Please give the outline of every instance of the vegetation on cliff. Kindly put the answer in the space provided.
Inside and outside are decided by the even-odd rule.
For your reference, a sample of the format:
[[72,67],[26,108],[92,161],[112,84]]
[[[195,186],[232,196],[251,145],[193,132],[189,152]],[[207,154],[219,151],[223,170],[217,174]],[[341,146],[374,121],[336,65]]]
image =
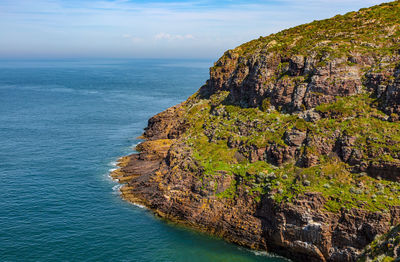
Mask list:
[[389,181],[371,177],[365,172],[354,172],[353,167],[343,161],[335,154],[319,154],[317,149],[302,144],[298,145],[299,154],[313,154],[319,163],[308,167],[300,167],[295,158],[289,159],[281,165],[277,166],[265,159],[260,160],[250,155],[259,149],[271,145],[286,148],[288,143],[285,133],[289,130],[306,132],[308,137],[318,137],[325,140],[331,140],[334,132],[345,133],[350,136],[356,136],[355,143],[351,145],[352,150],[358,150],[367,161],[397,161],[400,151],[400,124],[383,120],[384,114],[376,108],[375,100],[366,94],[342,98],[332,103],[319,105],[316,111],[330,115],[315,122],[307,122],[297,115],[283,114],[275,110],[271,112],[264,112],[258,108],[241,108],[237,106],[217,103],[217,96],[226,96],[225,92],[213,95],[209,100],[199,100],[188,108],[187,120],[189,124],[184,140],[193,150],[195,158],[204,170],[203,175],[211,177],[216,173],[217,177],[221,172],[234,176],[231,187],[218,195],[222,197],[235,197],[236,187],[241,186],[257,199],[266,194],[277,201],[289,201],[306,192],[320,192],[327,198],[326,207],[327,211],[337,211],[341,208],[357,207],[372,210],[388,210],[391,206],[400,205],[400,183],[396,181]]

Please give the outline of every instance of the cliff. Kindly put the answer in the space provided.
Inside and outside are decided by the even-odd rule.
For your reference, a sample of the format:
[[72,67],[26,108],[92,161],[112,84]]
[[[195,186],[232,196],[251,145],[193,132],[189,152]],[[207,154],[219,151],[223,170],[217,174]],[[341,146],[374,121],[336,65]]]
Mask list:
[[247,247],[275,252],[298,261],[356,261],[364,249],[378,235],[388,232],[390,228],[400,222],[400,101],[400,0],[285,30],[279,33],[251,41],[225,53],[210,70],[210,78],[200,90],[186,101],[151,118],[143,136],[147,140],[137,147],[138,153],[121,159],[120,168],[111,175],[126,185],[121,189],[124,199],[145,205],[162,217],[206,231]]

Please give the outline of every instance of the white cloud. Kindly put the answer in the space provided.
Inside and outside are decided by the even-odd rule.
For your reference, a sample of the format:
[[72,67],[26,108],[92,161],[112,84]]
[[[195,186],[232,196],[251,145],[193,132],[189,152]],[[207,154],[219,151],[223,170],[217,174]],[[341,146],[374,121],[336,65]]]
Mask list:
[[194,36],[191,34],[187,34],[183,35],[177,34],[175,35],[167,33],[159,33],[157,34],[153,37],[157,40],[165,39],[166,40],[181,40],[190,39],[194,39]]
[[186,34],[184,37],[187,39],[195,39],[195,37],[194,36],[190,34]]
[[139,37],[133,36],[130,34],[124,34],[123,33],[122,38],[130,40],[133,43],[139,43],[145,40]]

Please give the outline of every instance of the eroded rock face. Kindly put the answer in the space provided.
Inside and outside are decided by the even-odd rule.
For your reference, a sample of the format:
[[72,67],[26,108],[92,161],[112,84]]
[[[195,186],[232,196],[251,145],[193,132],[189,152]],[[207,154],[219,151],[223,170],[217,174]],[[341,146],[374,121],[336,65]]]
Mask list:
[[[329,62],[324,66],[318,65],[319,61],[314,57],[294,56],[288,59],[277,55],[264,55],[256,54],[247,59],[228,53],[226,60],[218,62],[215,66],[221,66],[210,72],[210,79],[202,92],[214,93],[218,91],[230,91],[232,102],[247,107],[253,107],[261,105],[263,99],[267,96],[275,107],[282,107],[289,112],[298,111],[303,107],[310,109],[320,104],[334,101],[335,96],[347,96],[357,94],[363,91],[361,79],[363,75],[361,71],[361,65],[347,66],[348,58],[337,58]],[[280,74],[288,74],[288,77],[282,77],[272,82],[270,77]]]
[[[396,115],[392,115],[392,119],[395,121],[399,120],[398,115],[400,112],[400,67],[399,65],[394,69],[389,69],[382,72],[376,73],[370,73],[368,72],[365,76],[365,84],[368,88],[374,92],[377,97],[381,100],[381,105],[384,110],[390,114],[398,114]],[[399,57],[394,57],[394,61],[399,61]]]
[[183,123],[182,114],[184,113],[181,105],[177,105],[170,108],[154,116],[148,120],[148,125],[145,130],[144,135],[143,133],[144,138],[151,140],[160,139],[173,139],[177,137],[184,132],[185,128],[185,124]]
[[[335,100],[335,96],[350,96],[364,92],[363,84],[377,95],[381,100],[381,106],[386,112],[399,114],[400,110],[400,82],[399,78],[400,68],[386,70],[380,73],[373,73],[373,70],[365,72],[376,61],[373,57],[360,55],[356,57],[352,56],[348,57],[336,58],[321,67],[321,61],[311,55],[307,57],[299,56],[294,56],[287,58],[276,55],[269,55],[255,54],[248,58],[241,57],[231,51],[223,59],[216,63],[216,69],[210,71],[210,79],[202,89],[203,93],[210,94],[220,91],[230,91],[230,102],[246,107],[256,107],[261,105],[263,99],[268,98],[275,107],[280,107],[289,112],[301,111],[305,108],[311,109],[323,103],[329,103]],[[381,58],[392,62],[400,60],[399,56]],[[280,78],[271,81],[272,76],[283,75],[289,76]],[[351,60],[354,65],[347,65]]]

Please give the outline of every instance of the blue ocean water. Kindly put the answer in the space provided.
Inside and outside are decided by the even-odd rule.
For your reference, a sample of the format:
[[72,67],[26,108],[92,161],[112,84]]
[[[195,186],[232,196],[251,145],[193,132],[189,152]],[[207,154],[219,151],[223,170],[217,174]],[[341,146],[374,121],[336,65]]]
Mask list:
[[208,77],[208,71],[211,61],[167,60],[92,60],[88,61],[67,60],[63,61],[0,61],[0,261],[221,261],[283,261],[279,258],[253,252],[211,237],[177,226],[169,224],[153,216],[149,211],[125,202],[118,195],[117,184],[108,177],[109,170],[113,168],[113,163],[118,157],[132,152],[132,146],[140,142],[135,138],[141,134],[149,117],[184,100],[198,89]]

